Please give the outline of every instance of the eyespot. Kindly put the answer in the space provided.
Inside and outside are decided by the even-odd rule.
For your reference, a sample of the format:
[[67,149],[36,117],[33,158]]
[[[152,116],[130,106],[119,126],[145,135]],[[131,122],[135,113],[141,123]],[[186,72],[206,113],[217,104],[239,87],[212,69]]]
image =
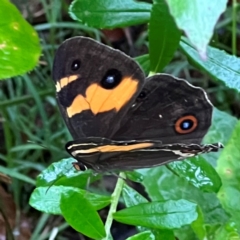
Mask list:
[[72,71],[76,71],[80,68],[81,64],[81,61],[78,59],[77,59],[73,61],[71,65],[71,69]]
[[145,91],[142,91],[138,96],[137,98],[140,99],[144,99],[147,95]]
[[178,119],[175,124],[175,131],[180,134],[185,134],[193,132],[196,128],[198,124],[198,121],[196,117],[192,115],[186,115],[188,116],[184,116]]
[[105,89],[112,89],[116,87],[120,83],[122,79],[122,75],[120,71],[116,69],[109,69],[104,76],[101,81],[101,86]]

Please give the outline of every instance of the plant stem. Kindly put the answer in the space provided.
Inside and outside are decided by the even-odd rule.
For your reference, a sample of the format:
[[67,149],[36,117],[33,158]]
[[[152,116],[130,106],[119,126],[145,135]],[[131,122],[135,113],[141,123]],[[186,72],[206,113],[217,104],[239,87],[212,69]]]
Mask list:
[[126,177],[125,173],[121,172],[117,181],[114,191],[111,196],[111,205],[108,214],[105,224],[106,237],[103,239],[106,240],[112,239],[111,237],[111,233],[110,231],[113,220],[113,213],[115,213],[122,190],[124,182],[124,180],[123,179],[127,178]]
[[236,47],[237,31],[236,33],[237,25],[237,9],[238,3],[237,5],[237,0],[233,0],[232,5],[232,54],[235,55],[236,55],[237,51]]

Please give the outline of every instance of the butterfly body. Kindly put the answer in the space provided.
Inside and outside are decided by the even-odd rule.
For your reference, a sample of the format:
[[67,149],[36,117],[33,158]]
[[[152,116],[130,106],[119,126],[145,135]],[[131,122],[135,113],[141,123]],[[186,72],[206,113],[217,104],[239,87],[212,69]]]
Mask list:
[[180,160],[206,152],[216,151],[223,146],[218,143],[214,144],[200,145],[211,124],[213,107],[203,89],[193,86],[183,79],[179,79],[167,74],[158,74],[145,79],[143,72],[136,62],[123,53],[84,37],[75,37],[64,42],[57,51],[54,62],[53,71],[53,77],[56,88],[58,104],[63,117],[74,140],[66,144],[66,149],[77,161],[81,169],[91,168],[99,172],[114,170],[129,170],[162,165],[174,160]]

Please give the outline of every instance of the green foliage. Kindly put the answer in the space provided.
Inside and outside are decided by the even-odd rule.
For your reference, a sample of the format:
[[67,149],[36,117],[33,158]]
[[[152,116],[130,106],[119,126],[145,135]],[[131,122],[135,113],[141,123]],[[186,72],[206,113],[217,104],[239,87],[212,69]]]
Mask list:
[[63,215],[66,220],[73,228],[82,233],[94,239],[101,239],[106,236],[105,235],[104,225],[103,224],[100,217],[89,201],[88,202],[87,196],[85,196],[79,192],[73,190],[71,191],[66,191],[62,194],[60,203],[61,211]]
[[111,28],[131,26],[137,24],[146,23],[149,21],[151,8],[151,4],[146,3],[142,2],[138,2],[131,0],[117,0],[113,1],[109,0],[98,2],[100,1],[89,1],[91,0],[84,1],[80,0],[76,0],[71,3],[69,10],[69,13],[72,18],[86,24],[86,25],[98,28]]
[[[155,1],[152,7],[151,15],[149,25],[149,46],[150,68],[151,74],[158,73],[156,72],[161,72],[164,67],[169,63],[178,47],[181,35],[180,31],[177,28],[173,18],[170,14],[167,6],[164,1]],[[157,29],[161,29],[161,31],[156,31]]]
[[[36,25],[35,29],[40,33],[48,30],[50,38],[42,42],[43,55],[46,67],[39,66],[30,75],[26,75],[7,81],[1,94],[3,100],[0,104],[5,140],[5,152],[0,156],[5,165],[0,167],[0,171],[14,178],[13,187],[14,197],[20,207],[21,203],[21,190],[32,185],[37,185],[30,198],[30,205],[41,212],[63,216],[67,223],[58,228],[64,229],[68,224],[76,230],[93,239],[112,239],[110,231],[113,218],[119,222],[136,226],[139,233],[127,239],[163,239],[172,240],[176,238],[183,240],[195,239],[206,240],[240,239],[240,209],[239,205],[240,191],[239,157],[240,153],[239,141],[240,127],[239,121],[228,113],[214,109],[213,123],[203,142],[223,142],[226,146],[221,152],[208,154],[181,162],[174,162],[165,166],[122,173],[111,197],[93,187],[86,190],[89,182],[95,184],[104,177],[88,171],[78,173],[72,166],[73,158],[64,159],[63,145],[70,137],[59,115],[55,114],[56,102],[50,72],[54,50],[68,35],[87,35],[100,40],[103,34],[95,28],[111,28],[132,26],[138,24],[149,23],[144,43],[149,49],[149,53],[135,57],[147,75],[165,71],[173,74],[188,73],[186,58],[201,72],[205,73],[213,79],[212,83],[218,89],[212,92],[218,97],[229,88],[233,89],[232,95],[239,99],[240,83],[240,59],[217,48],[216,41],[214,46],[208,46],[214,33],[214,28],[220,15],[226,8],[226,0],[194,1],[154,0],[152,4],[139,1],[105,0],[94,1],[90,0],[74,0],[70,6],[64,6],[78,23],[62,21],[60,1],[56,0],[47,5],[46,1],[42,1],[48,22]],[[2,0],[0,11],[0,22],[2,26],[0,32],[0,57],[1,61],[0,78],[4,78],[22,74],[32,69],[37,63],[40,53],[39,40],[35,31],[22,17],[13,5],[6,0]],[[146,195],[141,194],[126,184],[122,178],[127,178],[140,183],[144,186]],[[46,224],[49,215],[43,215],[39,224],[33,232],[32,239],[38,239],[43,231],[42,227]],[[97,211],[109,205],[110,209],[104,226]],[[126,208],[117,212],[116,207],[120,194]],[[33,171],[41,173],[35,182],[34,175],[28,174]],[[2,48],[5,40],[8,44],[5,52]],[[46,168],[46,160],[50,162],[56,161]],[[201,81],[210,93],[211,88]],[[33,142],[27,145],[25,139],[29,139]],[[187,37],[181,37],[181,29]],[[177,59],[169,64],[173,57]],[[37,144],[42,142],[43,148]]]
[[196,220],[198,215],[197,212],[197,204],[188,201],[184,199],[177,200],[155,201],[151,203],[143,203],[123,210],[117,211],[119,212],[113,214],[114,219],[120,222],[133,225],[159,229],[170,229],[179,228],[183,226],[183,225],[187,225],[191,223]]
[[225,83],[227,87],[234,89],[240,92],[240,59],[235,56],[227,54],[227,53],[221,50],[217,49],[213,47],[207,47],[207,59],[203,61],[200,57],[197,51],[184,39],[180,44],[182,51],[184,52],[194,66],[195,65],[198,69],[206,72],[210,76],[217,81],[221,81]]
[[203,58],[205,58],[207,44],[208,44],[211,38],[213,33],[214,27],[221,14],[226,10],[227,0],[200,1],[182,0],[167,0],[167,5],[168,3],[170,13],[171,13],[175,20],[179,29],[183,30],[193,45],[198,51]]
[[38,62],[41,50],[38,36],[35,30],[29,23],[24,20],[19,12],[16,7],[7,0],[2,0],[0,4],[0,63],[1,66],[0,71],[0,79],[14,76],[23,74],[28,71],[32,70]]
[[127,240],[143,240],[147,239],[151,240],[155,240],[155,236],[149,231],[144,231],[146,232],[142,232],[135,235],[131,237],[127,238]]
[[[72,200],[72,204],[79,201],[79,195],[87,199],[95,211],[103,208],[110,204],[110,197],[101,195],[95,194],[90,193],[82,189],[75,187],[71,187],[65,186],[59,185],[61,186],[43,187],[39,187],[35,189],[30,200],[30,204],[35,208],[40,211],[47,213],[56,214],[63,214],[60,207],[61,197],[66,193],[70,194],[74,192],[78,193],[78,195],[73,195],[71,196]],[[85,226],[87,223],[87,219],[84,224]]]
[[176,161],[168,164],[168,168],[177,175],[182,178],[184,178],[188,181],[193,185],[200,189],[204,192],[213,192],[217,193],[219,189],[221,186],[221,180],[219,176],[213,166],[208,162],[207,162],[203,156],[197,156],[197,157],[191,159],[191,158],[187,159],[184,161]]
[[240,228],[240,207],[238,201],[240,197],[240,188],[239,183],[240,175],[239,177],[240,168],[239,164],[240,158],[240,148],[239,144],[240,134],[240,121],[238,121],[229,141],[226,145],[224,152],[220,156],[217,165],[217,170],[222,180],[222,186],[219,192],[218,191],[218,196],[224,208],[231,214],[238,229]]

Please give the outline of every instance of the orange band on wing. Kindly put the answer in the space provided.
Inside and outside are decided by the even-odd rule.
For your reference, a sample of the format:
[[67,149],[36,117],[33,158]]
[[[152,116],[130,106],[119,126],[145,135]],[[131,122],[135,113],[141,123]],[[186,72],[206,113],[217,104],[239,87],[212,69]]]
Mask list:
[[72,75],[68,77],[65,77],[63,78],[58,81],[57,82],[55,86],[56,88],[56,92],[62,91],[61,90],[61,89],[69,84],[69,83],[74,81],[78,79],[79,77],[79,75]]
[[127,146],[112,145],[108,145],[96,147],[88,149],[77,150],[73,151],[73,154],[88,154],[98,152],[122,152],[135,150],[139,149],[143,149],[148,148],[153,146],[153,143],[137,143],[139,144],[125,145]]
[[91,110],[94,115],[115,109],[117,111],[119,111],[132,97],[137,91],[138,81],[129,77],[125,77],[118,86],[114,89],[106,89],[102,88],[99,84],[95,83],[89,86],[86,91],[86,99],[81,95],[77,95],[73,101],[70,107],[67,108],[67,112],[69,117],[71,117],[85,110]]

